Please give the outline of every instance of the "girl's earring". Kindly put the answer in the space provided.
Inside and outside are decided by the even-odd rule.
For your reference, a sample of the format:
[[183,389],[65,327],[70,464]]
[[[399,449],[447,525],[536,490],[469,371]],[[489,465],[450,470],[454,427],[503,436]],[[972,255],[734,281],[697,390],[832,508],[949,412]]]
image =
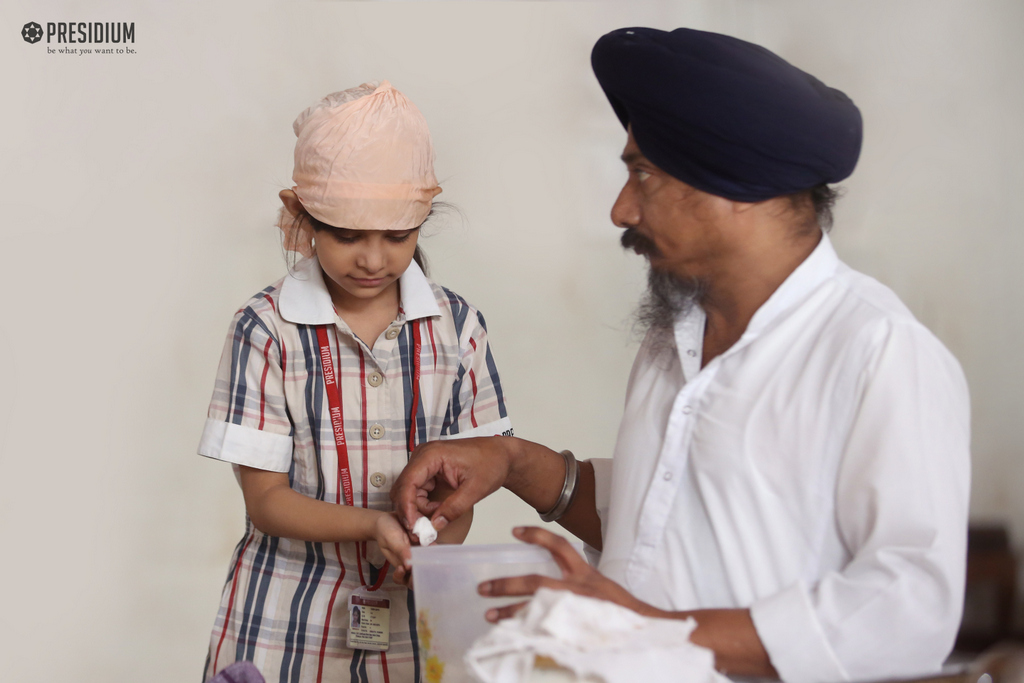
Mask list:
[[311,238],[310,245],[310,246],[313,250],[316,247],[315,238]]

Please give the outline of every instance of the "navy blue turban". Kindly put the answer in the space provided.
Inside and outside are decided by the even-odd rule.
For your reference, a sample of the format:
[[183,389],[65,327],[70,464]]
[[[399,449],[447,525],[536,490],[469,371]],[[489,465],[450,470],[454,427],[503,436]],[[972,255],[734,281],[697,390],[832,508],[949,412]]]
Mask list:
[[859,155],[863,133],[860,112],[847,95],[826,85],[762,47],[729,36],[683,28],[669,32],[647,28],[627,28],[614,31],[598,39],[591,56],[593,71],[623,126],[630,126],[636,143],[645,156],[665,172],[700,190],[737,201],[755,202],[843,180],[852,173]]

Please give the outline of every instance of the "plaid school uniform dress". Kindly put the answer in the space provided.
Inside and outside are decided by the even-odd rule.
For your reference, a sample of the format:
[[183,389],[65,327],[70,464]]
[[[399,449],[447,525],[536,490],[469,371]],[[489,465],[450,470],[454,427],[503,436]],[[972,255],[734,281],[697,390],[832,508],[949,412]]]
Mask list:
[[[409,429],[415,429],[415,442],[512,433],[483,317],[458,295],[429,281],[414,261],[400,279],[401,306],[398,317],[374,343],[372,350],[337,316],[316,258],[299,262],[294,272],[250,299],[234,317],[221,360],[199,454],[236,464],[288,474],[291,487],[305,496],[345,505],[316,332],[317,326],[325,325],[342,393],[342,407],[355,505],[390,511],[389,488],[409,460]],[[412,594],[387,575],[378,592],[391,599],[390,648],[384,653],[346,648],[348,596],[354,588],[377,583],[384,559],[376,543],[319,543],[269,536],[256,529],[247,517],[246,530],[233,555],[211,639],[204,681],[238,659],[252,661],[269,681],[310,682],[414,683],[421,679]],[[419,399],[414,426],[411,422],[414,338],[413,326],[418,324],[421,341]]]

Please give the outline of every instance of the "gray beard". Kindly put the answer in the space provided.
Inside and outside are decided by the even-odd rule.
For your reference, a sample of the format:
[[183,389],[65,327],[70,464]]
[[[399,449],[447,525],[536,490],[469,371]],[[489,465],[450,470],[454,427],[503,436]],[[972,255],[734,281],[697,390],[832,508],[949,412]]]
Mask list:
[[702,282],[695,280],[681,280],[669,273],[649,268],[648,275],[648,285],[634,314],[634,331],[641,337],[650,332],[660,336],[666,335],[671,338],[675,323],[679,317],[689,313],[698,303],[705,289]]
[[[671,340],[675,321],[679,317],[689,312],[700,300],[706,291],[704,283],[698,280],[682,280],[667,272],[656,270],[649,265],[648,276],[648,286],[634,314],[634,333],[641,338],[653,331],[653,337]],[[656,245],[636,229],[629,227],[621,235],[620,242],[623,247],[647,258],[660,255]]]

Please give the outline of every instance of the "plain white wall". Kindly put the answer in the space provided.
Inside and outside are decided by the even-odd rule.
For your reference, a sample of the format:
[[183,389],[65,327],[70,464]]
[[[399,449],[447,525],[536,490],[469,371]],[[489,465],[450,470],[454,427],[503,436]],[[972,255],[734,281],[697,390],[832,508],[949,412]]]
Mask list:
[[[485,311],[518,434],[589,457],[609,457],[634,346],[628,317],[643,283],[643,261],[621,251],[607,213],[625,175],[617,159],[625,137],[589,70],[589,48],[602,33],[627,24],[719,30],[761,43],[854,97],[867,121],[864,153],[839,208],[833,238],[846,261],[890,284],[961,360],[971,385],[974,410],[974,515],[1008,521],[1024,541],[1024,466],[1021,459],[1024,365],[1017,351],[1024,327],[1022,192],[1024,9],[1017,1],[920,0],[821,2],[738,0],[599,2],[34,2],[7,0],[0,8],[2,264],[8,285],[0,328],[0,531],[3,541],[0,653],[5,680],[178,681],[198,678],[230,553],[243,528],[242,500],[228,468],[194,455],[227,323],[238,304],[285,272],[274,221],[277,190],[290,184],[293,117],[326,92],[386,77],[420,106],[433,131],[443,198],[462,210],[437,224],[424,244],[435,276]],[[135,55],[59,55],[19,39],[25,21],[135,21]],[[471,541],[505,541],[511,525],[537,521],[534,513],[508,495],[481,504]]]

